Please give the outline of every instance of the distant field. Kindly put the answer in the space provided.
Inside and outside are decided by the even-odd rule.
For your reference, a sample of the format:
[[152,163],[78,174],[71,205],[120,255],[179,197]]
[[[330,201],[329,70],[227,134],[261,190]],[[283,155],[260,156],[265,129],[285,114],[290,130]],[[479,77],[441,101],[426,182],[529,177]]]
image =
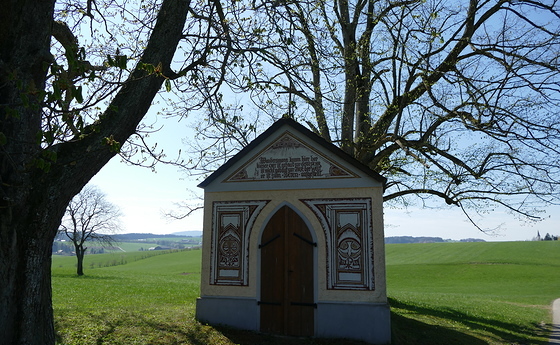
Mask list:
[[[547,330],[551,323],[550,304],[555,298],[560,298],[560,242],[537,242],[398,244],[386,245],[388,292],[392,308],[393,340],[395,345],[412,344],[455,344],[474,345],[547,344]],[[202,325],[194,320],[195,299],[199,294],[201,250],[169,252],[134,252],[90,255],[85,258],[85,277],[75,277],[75,257],[53,256],[53,300],[59,344],[210,344],[266,344],[270,345],[291,344],[361,344],[348,341],[307,339],[287,339]]]
[[[432,338],[444,328],[450,337],[458,336],[462,340],[461,344],[547,344],[547,335],[543,332],[551,322],[550,305],[553,300],[560,297],[560,241],[534,242],[443,243],[425,244],[395,244],[386,246],[387,258],[388,294],[392,300],[393,313],[397,320],[414,320],[424,324],[420,326],[435,325],[427,328],[427,336]],[[404,328],[394,336],[403,343],[415,344],[414,336]],[[446,344],[444,340],[432,344]],[[407,328],[412,327],[405,322]]]
[[[195,246],[200,246],[202,240],[201,236],[178,236],[164,235],[161,237],[149,237],[131,240],[120,240],[117,236],[117,240],[114,244],[116,248],[114,250],[107,248],[102,248],[106,253],[117,252],[125,252],[146,251],[153,247],[160,246],[170,247],[175,249],[182,248],[187,248]],[[87,242],[86,247],[100,250],[101,248],[100,243],[91,242]],[[65,255],[74,250],[74,249],[70,242],[66,240],[64,250],[66,251]],[[91,254],[91,250],[85,253],[87,255]]]

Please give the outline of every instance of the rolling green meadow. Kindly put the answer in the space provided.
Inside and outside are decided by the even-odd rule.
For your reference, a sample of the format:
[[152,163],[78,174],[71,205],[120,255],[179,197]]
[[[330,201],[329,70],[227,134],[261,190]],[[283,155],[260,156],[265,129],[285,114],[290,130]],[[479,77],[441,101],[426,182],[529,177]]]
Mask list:
[[[388,291],[392,312],[393,344],[463,344],[467,345],[490,344],[504,345],[519,344],[548,345],[548,334],[550,330],[552,301],[560,296],[560,241],[534,242],[431,243],[427,244],[387,244],[386,249]],[[241,344],[246,345],[315,344],[322,345],[341,344],[356,345],[364,343],[338,339],[294,339],[201,324],[194,319],[195,301],[199,294],[201,249],[191,249],[179,251],[111,253],[85,256],[84,277],[75,276],[75,257],[53,256],[52,266],[53,301],[58,344],[189,344],[196,345]]]

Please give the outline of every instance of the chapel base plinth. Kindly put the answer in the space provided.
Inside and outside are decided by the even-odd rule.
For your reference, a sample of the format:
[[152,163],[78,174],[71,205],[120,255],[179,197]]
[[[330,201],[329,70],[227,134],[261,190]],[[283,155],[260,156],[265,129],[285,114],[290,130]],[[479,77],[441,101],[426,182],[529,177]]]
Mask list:
[[340,338],[345,338],[364,341],[374,344],[391,344],[390,310],[389,305],[385,303],[367,303],[319,302],[317,305],[317,325],[316,336],[327,338],[333,337]]
[[211,297],[202,297],[197,299],[196,312],[196,319],[201,322],[213,325],[223,325],[235,328],[254,331],[258,330],[258,306],[256,300],[247,298],[217,297],[213,296]]

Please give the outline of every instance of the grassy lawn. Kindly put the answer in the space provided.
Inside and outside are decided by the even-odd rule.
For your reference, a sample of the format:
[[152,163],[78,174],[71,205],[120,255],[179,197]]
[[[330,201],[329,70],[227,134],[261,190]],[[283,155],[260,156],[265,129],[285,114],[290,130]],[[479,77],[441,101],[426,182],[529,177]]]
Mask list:
[[[453,243],[393,245],[387,245],[387,261],[388,293],[391,299],[394,322],[394,341],[398,344],[548,344],[548,332],[551,320],[550,302],[560,297],[560,242],[510,242],[506,243]],[[419,327],[415,332],[408,331],[415,325]],[[441,339],[437,336],[447,334]]]
[[[387,244],[387,264],[388,292],[392,309],[393,343],[397,345],[412,344],[495,344],[499,345],[524,344],[547,345],[547,332],[551,322],[550,304],[553,299],[560,297],[560,242],[510,242],[496,243]],[[53,257],[53,300],[59,344],[207,344],[211,345],[226,344],[290,344],[297,345],[364,344],[359,342],[322,339],[299,339],[283,338],[200,324],[194,320],[195,300],[199,294],[201,250],[173,252],[140,252],[87,255],[84,267],[86,276],[80,277],[75,276],[75,257]]]

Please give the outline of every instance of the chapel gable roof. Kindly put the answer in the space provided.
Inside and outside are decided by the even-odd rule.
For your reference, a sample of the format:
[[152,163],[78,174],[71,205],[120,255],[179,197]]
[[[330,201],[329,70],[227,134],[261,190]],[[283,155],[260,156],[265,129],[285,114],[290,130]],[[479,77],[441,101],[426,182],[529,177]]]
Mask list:
[[[337,166],[340,177],[351,174],[355,171],[362,175],[366,176],[384,186],[386,182],[386,178],[371,169],[333,144],[327,141],[291,118],[282,118],[276,122],[244,148],[200,183],[198,187],[203,188],[221,180],[226,182],[249,181],[256,181],[249,176],[244,179],[240,176],[246,172],[241,173],[238,167],[248,164],[266,149],[262,148],[272,140],[288,142],[292,138],[296,140],[301,139],[305,146],[310,150],[321,152],[324,159],[340,162]],[[238,171],[232,175],[232,171]]]

